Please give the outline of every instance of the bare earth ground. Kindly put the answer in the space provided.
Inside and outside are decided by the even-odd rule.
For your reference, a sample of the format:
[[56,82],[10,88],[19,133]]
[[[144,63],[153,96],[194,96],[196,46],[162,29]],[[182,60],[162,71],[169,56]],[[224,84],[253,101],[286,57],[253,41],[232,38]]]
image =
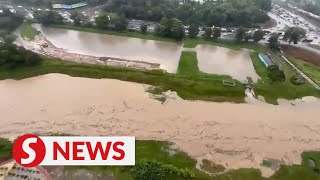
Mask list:
[[316,65],[320,66],[320,56],[317,54],[309,51],[303,50],[305,49],[300,49],[300,48],[287,45],[281,45],[281,47],[284,53],[287,55],[296,59],[298,59],[306,61]]
[[97,79],[75,78],[58,74],[51,74],[18,81],[10,80],[0,81],[0,137],[12,138],[25,133],[63,133],[85,135],[99,135],[103,136],[122,135],[128,135],[135,136],[139,139],[149,139],[170,141],[176,143],[176,147],[186,152],[191,156],[199,160],[206,158],[223,165],[230,169],[235,169],[243,167],[261,168],[264,176],[270,176],[273,172],[272,170],[259,166],[264,158],[277,159],[284,163],[293,164],[300,164],[300,153],[306,150],[320,150],[320,110],[320,100],[313,98],[305,98],[308,102],[298,100],[290,102],[286,101],[281,101],[279,106],[269,105],[258,101],[252,104],[212,103],[199,101],[194,102],[182,100],[173,95],[163,104],[156,100],[150,98],[148,93],[144,92],[146,86],[139,84],[107,79]]

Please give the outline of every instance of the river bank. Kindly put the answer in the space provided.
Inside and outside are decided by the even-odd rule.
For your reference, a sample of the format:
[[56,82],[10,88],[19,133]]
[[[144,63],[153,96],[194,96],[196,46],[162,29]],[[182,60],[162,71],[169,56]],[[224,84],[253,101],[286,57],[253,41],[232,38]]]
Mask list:
[[[320,140],[317,133],[320,129],[320,125],[316,118],[320,115],[316,108],[320,106],[320,101],[314,98],[305,98],[301,100],[291,101],[280,100],[280,106],[269,105],[264,103],[249,104],[211,103],[199,101],[192,102],[183,100],[173,94],[169,95],[164,104],[149,97],[144,85],[121,81],[104,79],[100,80],[81,78],[75,78],[58,74],[51,74],[18,81],[12,80],[0,81],[1,102],[0,107],[1,119],[0,136],[7,138],[26,133],[68,133],[84,135],[133,135],[140,139],[146,139],[170,141],[176,143],[177,147],[199,161],[203,159],[208,159],[224,166],[228,169],[237,169],[243,167],[260,168],[265,176],[270,176],[274,171],[260,165],[265,158],[276,159],[285,164],[299,164],[301,160],[300,155],[305,150],[319,150]],[[27,105],[21,102],[33,102]],[[18,108],[20,113],[14,113]]]

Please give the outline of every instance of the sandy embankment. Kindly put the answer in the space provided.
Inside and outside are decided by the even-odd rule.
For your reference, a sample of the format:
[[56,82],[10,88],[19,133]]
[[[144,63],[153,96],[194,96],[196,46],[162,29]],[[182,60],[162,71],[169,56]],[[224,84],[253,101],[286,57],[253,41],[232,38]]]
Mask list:
[[50,41],[48,41],[46,37],[41,34],[35,37],[35,39],[31,41],[29,40],[24,40],[19,34],[19,39],[17,39],[15,43],[28,49],[40,54],[51,57],[81,63],[91,64],[95,64],[109,66],[125,67],[130,68],[144,70],[157,70],[161,69],[160,64],[156,63],[151,63],[143,61],[135,60],[128,60],[119,58],[107,57],[99,57],[87,55],[72,53],[69,52],[64,49],[55,47]]
[[0,136],[7,138],[14,137],[20,134],[29,133],[68,133],[84,135],[99,135],[103,136],[120,135],[130,135],[135,136],[139,139],[148,139],[172,141],[181,149],[199,160],[206,158],[223,165],[230,169],[236,169],[242,167],[249,167],[260,168],[266,177],[274,172],[270,169],[264,168],[259,165],[264,158],[276,159],[288,164],[300,164],[300,153],[306,150],[320,150],[320,114],[319,110],[320,104],[319,100],[307,103],[282,101],[282,105],[276,106],[262,103],[248,104],[213,103],[198,101],[191,102],[179,99],[169,99],[163,104],[156,100],[150,98],[143,85],[115,80],[105,79],[95,80],[97,79],[76,78],[57,74],[51,74],[18,81],[10,80],[0,81]]

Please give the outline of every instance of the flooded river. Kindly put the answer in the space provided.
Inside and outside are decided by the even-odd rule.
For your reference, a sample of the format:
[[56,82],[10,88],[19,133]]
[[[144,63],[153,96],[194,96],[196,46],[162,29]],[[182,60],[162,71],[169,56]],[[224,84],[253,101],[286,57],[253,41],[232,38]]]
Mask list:
[[320,150],[320,128],[319,113],[320,101],[310,98],[308,103],[303,103],[298,100],[293,102],[283,101],[277,106],[261,103],[253,104],[214,103],[198,101],[186,101],[172,95],[164,104],[156,100],[149,98],[149,94],[145,92],[145,85],[109,79],[98,79],[76,78],[58,74],[46,75],[17,81],[9,80],[0,81],[0,137],[10,138],[25,133],[67,133],[71,134],[108,136],[115,135],[131,135],[141,139],[167,140],[176,143],[177,147],[185,151],[191,156],[199,160],[203,158],[210,159],[229,168],[252,167],[261,169],[264,175],[272,175],[272,169],[259,166],[264,158],[279,159],[286,163],[300,163],[300,153],[305,150]]
[[[182,44],[148,40],[100,34],[53,28],[46,27],[42,27],[43,33],[51,43],[57,47],[65,49],[69,52],[87,55],[113,57],[134,60],[139,60],[148,62],[161,64],[161,67],[171,73],[175,73],[178,67],[180,55],[183,50]],[[208,73],[229,75],[241,81],[245,80],[248,76],[253,78],[254,82],[258,77],[254,70],[248,51],[239,51],[208,45],[199,45],[198,47],[192,50],[197,51],[200,70]]]

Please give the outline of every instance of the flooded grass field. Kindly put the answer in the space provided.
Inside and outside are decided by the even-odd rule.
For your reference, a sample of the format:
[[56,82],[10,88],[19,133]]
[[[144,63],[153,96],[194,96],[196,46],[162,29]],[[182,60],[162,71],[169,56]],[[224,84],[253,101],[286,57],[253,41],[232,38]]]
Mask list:
[[[183,50],[182,43],[175,43],[159,41],[146,40],[135,38],[115,36],[103,34],[99,34],[47,27],[42,27],[42,32],[51,43],[57,47],[65,49],[69,52],[94,56],[103,56],[120,58],[132,60],[138,60],[153,63],[159,63],[160,67],[171,73],[176,73],[179,62],[180,55]],[[259,78],[255,72],[248,52],[244,50],[240,51],[237,51],[215,46],[207,45],[200,45],[192,50],[197,52],[198,56],[199,70],[207,73],[225,75],[229,75],[238,80],[243,81],[248,77],[252,77],[255,82]]]
[[230,75],[232,77],[238,80],[243,81],[247,79],[247,77],[251,77],[256,83],[259,77],[256,73],[254,68],[249,54],[247,50],[238,51],[220,47],[209,45],[198,45],[196,49],[198,57],[198,65],[201,71],[206,73]]

